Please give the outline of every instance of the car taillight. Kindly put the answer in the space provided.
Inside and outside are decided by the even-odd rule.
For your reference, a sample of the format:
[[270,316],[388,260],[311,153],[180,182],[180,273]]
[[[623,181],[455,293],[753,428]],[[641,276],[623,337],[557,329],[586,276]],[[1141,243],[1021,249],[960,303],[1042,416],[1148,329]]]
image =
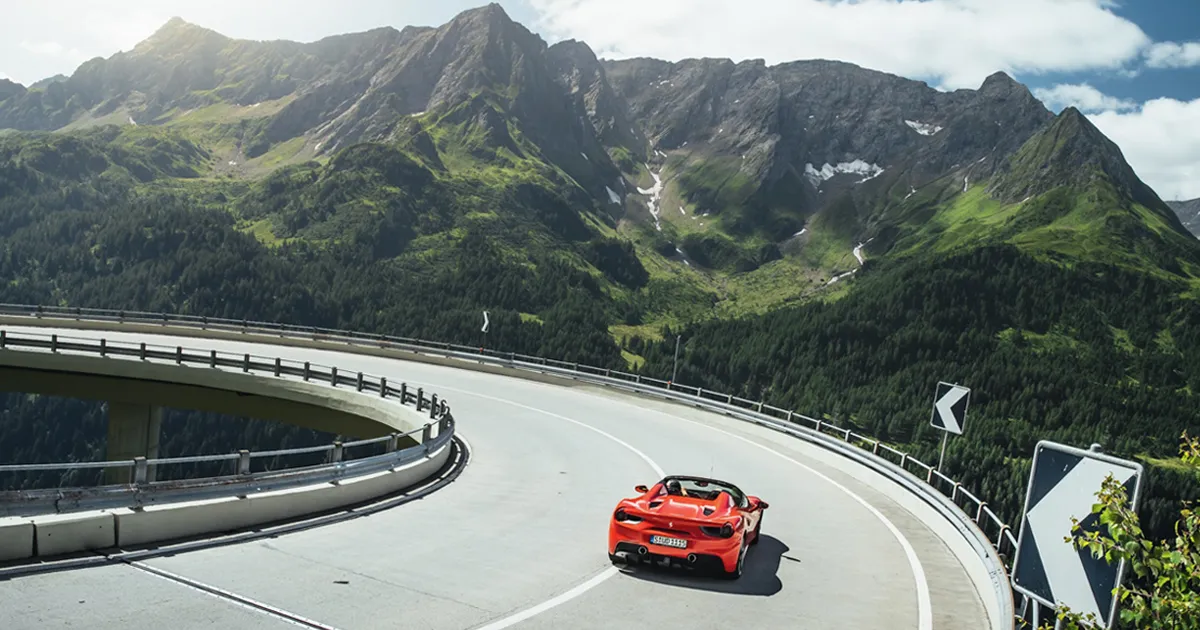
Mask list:
[[615,512],[614,517],[618,522],[639,523],[643,521],[640,517],[626,513],[622,507]]
[[628,517],[627,513],[622,509],[618,509],[614,516],[617,521],[622,522],[626,521]]
[[720,527],[721,528],[710,526],[703,526],[700,528],[704,534],[714,537],[725,538],[731,538],[735,530],[731,524],[727,523]]

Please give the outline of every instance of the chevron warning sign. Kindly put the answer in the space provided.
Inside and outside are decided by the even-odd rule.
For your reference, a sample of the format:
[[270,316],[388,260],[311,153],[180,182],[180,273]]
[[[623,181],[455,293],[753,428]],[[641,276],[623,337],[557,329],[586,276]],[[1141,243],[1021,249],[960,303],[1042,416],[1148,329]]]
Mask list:
[[1099,531],[1099,517],[1090,513],[1104,481],[1109,474],[1125,485],[1133,508],[1137,509],[1143,469],[1139,463],[1042,440],[1036,446],[1012,574],[1013,588],[1051,607],[1065,606],[1086,617],[1090,612],[1107,628],[1111,628],[1116,616],[1117,602],[1111,593],[1121,581],[1124,567],[1110,565],[1103,559],[1095,559],[1088,550],[1077,550],[1067,539],[1073,536],[1071,518],[1077,518],[1085,532]]
[[947,432],[959,435],[963,434],[968,403],[971,389],[962,386],[940,382],[937,388],[933,413],[931,421],[932,426]]

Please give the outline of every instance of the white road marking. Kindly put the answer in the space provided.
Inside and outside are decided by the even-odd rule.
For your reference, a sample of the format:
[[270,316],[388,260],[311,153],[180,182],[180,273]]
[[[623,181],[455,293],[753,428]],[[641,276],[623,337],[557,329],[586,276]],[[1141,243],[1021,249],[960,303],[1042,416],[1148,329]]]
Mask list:
[[659,411],[651,410],[657,413],[673,418],[693,422],[766,451],[805,469],[812,474],[826,481],[846,494],[873,514],[892,534],[901,546],[908,560],[916,583],[918,610],[917,630],[932,630],[933,625],[931,607],[931,600],[927,578],[921,563],[909,541],[889,519],[864,499],[843,485],[805,464],[767,446],[717,427],[694,420]]
[[589,580],[549,600],[504,618],[476,628],[476,630],[498,630],[509,627],[577,597],[619,573],[619,569],[615,567],[609,567]]
[[215,598],[231,602],[244,608],[267,615],[296,626],[325,630],[338,630],[334,627],[302,616],[231,592],[136,561],[130,561],[129,565],[161,579],[176,583],[198,591]]
[[451,391],[503,403],[542,414],[577,425],[597,433],[621,445],[637,455],[642,459],[653,469],[660,479],[666,476],[664,471],[661,467],[642,451],[615,436],[595,427],[568,417],[504,399],[446,386],[438,385],[437,389]]
[[[533,617],[584,594],[619,573],[616,567],[610,566],[597,575],[565,592],[543,602],[476,628],[476,630],[499,630]],[[664,471],[658,464],[642,451],[615,436],[588,424],[551,412],[508,400],[470,391],[438,385],[438,389],[460,393],[506,404],[538,413],[571,423],[599,434],[621,445],[637,455],[653,469],[660,479],[666,476]]]

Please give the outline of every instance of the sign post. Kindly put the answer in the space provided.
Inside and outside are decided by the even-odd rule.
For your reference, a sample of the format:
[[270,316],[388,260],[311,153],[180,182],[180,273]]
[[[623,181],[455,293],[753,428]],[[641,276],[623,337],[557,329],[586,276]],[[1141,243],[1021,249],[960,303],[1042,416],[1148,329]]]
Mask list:
[[937,468],[940,472],[943,465],[947,441],[949,434],[962,435],[964,430],[967,410],[971,389],[958,385],[939,381],[935,396],[931,425],[943,431],[943,436],[939,461]]
[[1086,617],[1090,612],[1106,629],[1111,629],[1117,618],[1118,601],[1112,594],[1122,581],[1125,568],[1123,561],[1114,567],[1103,558],[1094,558],[1089,550],[1076,549],[1073,540],[1080,537],[1072,533],[1072,518],[1079,520],[1081,531],[1088,533],[1104,530],[1097,514],[1092,514],[1092,508],[1106,478],[1110,475],[1125,486],[1132,509],[1137,509],[1144,470],[1141,464],[1100,453],[1098,445],[1086,450],[1042,440],[1035,449],[1011,578],[1013,588],[1053,610],[1063,606]]

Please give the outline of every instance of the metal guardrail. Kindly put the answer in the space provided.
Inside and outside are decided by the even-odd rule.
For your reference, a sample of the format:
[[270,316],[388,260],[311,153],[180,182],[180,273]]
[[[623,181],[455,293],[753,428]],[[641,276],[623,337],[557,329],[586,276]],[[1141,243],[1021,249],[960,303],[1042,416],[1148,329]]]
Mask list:
[[[824,445],[830,447],[834,441],[854,447],[843,454],[859,453],[907,473],[911,481],[919,483],[913,490],[930,489],[954,506],[957,519],[976,528],[1000,560],[999,570],[1007,576],[1018,541],[1011,528],[987,504],[957,481],[906,453],[875,439],[803,414],[734,395],[616,370],[510,352],[502,352],[479,347],[378,334],[367,334],[335,329],[250,320],[134,311],[10,304],[0,303],[0,315],[182,327],[286,338],[297,338],[428,354],[494,364],[517,369],[540,371],[578,380],[586,380],[703,404],[727,412],[735,412],[752,421],[769,420],[768,426],[795,434],[789,427],[800,428],[827,439]],[[1002,602],[1013,593],[1006,580],[995,585]],[[1037,604],[1018,594],[1021,610]],[[1022,612],[1009,610],[1015,621],[1023,621]],[[876,468],[891,477],[890,468]]]
[[[0,491],[0,516],[27,516],[197,500],[284,489],[368,475],[423,459],[440,449],[454,436],[454,419],[448,403],[434,394],[427,398],[422,387],[412,391],[405,382],[393,388],[384,377],[369,376],[361,372],[339,372],[336,367],[269,357],[148,344],[84,339],[59,335],[13,334],[0,329],[0,350],[47,351],[52,353],[95,354],[104,357],[127,357],[140,360],[205,366],[214,369],[231,368],[244,373],[262,374],[277,378],[296,378],[333,387],[346,387],[415,406],[418,412],[428,412],[430,421],[415,430],[368,439],[299,448],[257,451],[243,449],[235,453],[193,456],[104,461],[0,465],[0,473],[89,470],[116,468],[133,470],[131,483],[81,487]],[[237,472],[231,475],[195,477],[165,481],[148,481],[150,466],[233,461]],[[253,460],[315,453],[327,453],[324,464],[251,472]],[[350,454],[353,449],[384,444],[384,454],[355,458]],[[400,449],[401,439],[421,437],[417,445]]]

